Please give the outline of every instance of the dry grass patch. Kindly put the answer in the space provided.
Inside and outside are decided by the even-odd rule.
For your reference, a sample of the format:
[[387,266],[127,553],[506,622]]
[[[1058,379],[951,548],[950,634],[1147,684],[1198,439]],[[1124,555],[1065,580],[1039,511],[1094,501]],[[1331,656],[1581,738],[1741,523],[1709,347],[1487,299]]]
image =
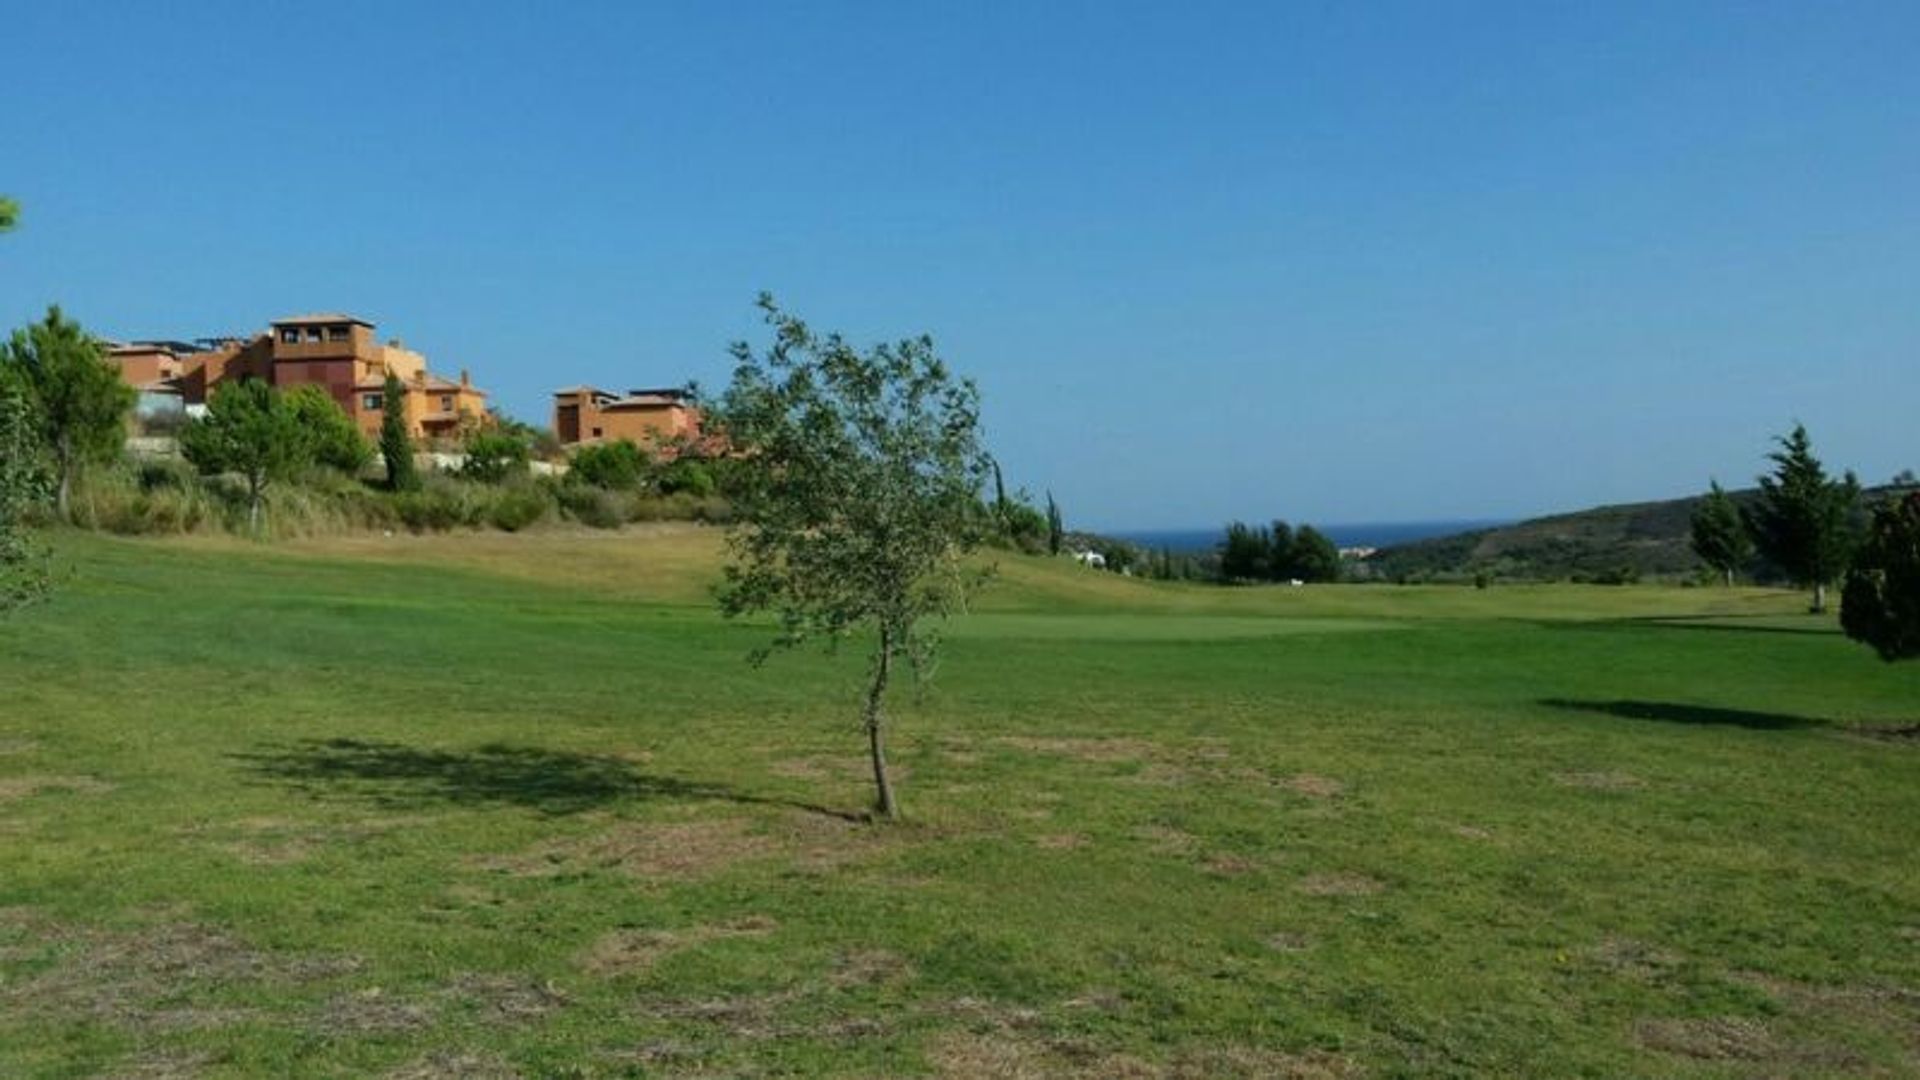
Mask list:
[[1048,738],[1007,736],[998,740],[1001,744],[1032,752],[1058,755],[1091,762],[1139,762],[1158,756],[1162,748],[1150,741],[1132,738]]
[[1138,828],[1133,833],[1136,838],[1146,843],[1151,851],[1165,855],[1190,855],[1199,845],[1199,837],[1175,827],[1160,825],[1150,825]]
[[499,1059],[491,1056],[451,1051],[439,1051],[416,1060],[386,1074],[387,1080],[518,1080],[523,1075]]
[[379,988],[371,988],[338,995],[329,1000],[310,1020],[309,1027],[317,1033],[333,1036],[344,1034],[388,1034],[421,1030],[435,1021],[434,1012],[422,1004],[389,995]]
[[1340,781],[1329,777],[1308,773],[1299,773],[1281,780],[1280,785],[1299,794],[1313,798],[1326,799],[1337,797],[1345,792],[1345,785]]
[[1089,838],[1079,833],[1044,834],[1035,838],[1034,842],[1037,847],[1047,850],[1071,850],[1083,848],[1090,844]]
[[112,791],[115,785],[92,776],[78,775],[31,774],[0,778],[0,803],[22,799],[49,792],[84,795],[97,795]]
[[730,923],[698,926],[680,930],[649,930],[629,929],[617,930],[602,936],[580,958],[580,966],[590,973],[604,977],[645,972],[666,956],[719,940],[748,937],[764,937],[772,933],[778,924],[772,919],[764,916],[751,916]]
[[642,880],[695,880],[716,875],[739,863],[764,858],[781,850],[774,838],[752,831],[749,819],[735,817],[678,822],[626,822],[597,834],[546,841],[523,853],[486,859],[483,866],[523,877],[553,877],[600,869],[614,870]]
[[1002,1033],[953,1032],[935,1037],[927,1052],[938,1076],[960,1078],[995,1078],[1001,1080],[1041,1080],[1060,1077],[1075,1080],[1227,1080],[1233,1078],[1268,1080],[1339,1080],[1360,1075],[1357,1068],[1343,1059],[1320,1053],[1296,1054],[1250,1047],[1201,1048],[1182,1051],[1171,1061],[1155,1062],[1131,1054],[1108,1051],[1086,1040],[1009,1037]]
[[1643,982],[1656,981],[1674,972],[1683,961],[1679,955],[1633,939],[1620,937],[1608,937],[1590,949],[1588,954],[1593,963],[1606,973]]
[[839,989],[858,987],[901,984],[912,980],[916,973],[912,964],[898,953],[884,949],[856,949],[839,954],[828,977],[829,985]]
[[0,757],[21,756],[36,752],[39,748],[39,742],[31,738],[19,737],[0,737]]
[[1384,890],[1384,883],[1367,875],[1355,873],[1331,873],[1311,875],[1301,880],[1296,887],[1299,891],[1308,895],[1328,897],[1374,895]]
[[101,1080],[196,1080],[204,1075],[214,1059],[212,1055],[202,1051],[178,1050],[162,1050],[137,1055],[104,1074]]
[[1694,1019],[1653,1019],[1640,1021],[1635,1027],[1635,1037],[1643,1046],[1666,1053],[1707,1061],[1762,1061],[1779,1057],[1783,1048],[1762,1022],[1746,1018],[1718,1017]]
[[1620,791],[1643,787],[1643,780],[1631,774],[1617,771],[1577,771],[1555,773],[1553,778],[1556,783],[1567,787],[1605,791]]
[[[56,962],[38,974],[0,987],[0,1013],[55,1021],[89,1020],[119,1027],[146,1030],[195,1030],[227,1026],[252,1016],[250,1010],[198,1004],[194,995],[235,986],[297,985],[326,980],[357,969],[358,961],[350,957],[283,954],[255,950],[222,931],[196,923],[172,922],[126,930],[80,927],[40,917],[31,912],[12,908],[0,922],[0,938],[21,937],[57,954]],[[33,946],[13,946],[8,953],[24,954]]]

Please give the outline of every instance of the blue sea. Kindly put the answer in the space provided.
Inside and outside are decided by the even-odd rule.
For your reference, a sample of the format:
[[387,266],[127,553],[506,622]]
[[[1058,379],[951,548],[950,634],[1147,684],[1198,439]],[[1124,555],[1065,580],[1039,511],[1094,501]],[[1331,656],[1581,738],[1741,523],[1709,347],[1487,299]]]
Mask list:
[[[1341,548],[1360,547],[1384,548],[1398,544],[1510,524],[1506,519],[1461,519],[1457,520],[1373,523],[1315,526]],[[1136,543],[1153,550],[1166,549],[1176,553],[1195,553],[1213,550],[1224,537],[1225,526],[1201,529],[1123,530],[1104,530],[1102,534]]]

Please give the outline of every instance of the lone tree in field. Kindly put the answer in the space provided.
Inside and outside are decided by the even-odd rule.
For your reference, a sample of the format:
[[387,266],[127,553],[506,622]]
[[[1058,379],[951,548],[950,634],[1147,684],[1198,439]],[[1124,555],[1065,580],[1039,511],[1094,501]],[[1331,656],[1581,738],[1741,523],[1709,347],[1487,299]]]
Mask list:
[[992,466],[980,442],[979,392],[971,380],[954,377],[926,336],[858,351],[837,334],[819,335],[764,294],[758,300],[774,339],[762,355],[743,342],[732,346],[737,370],[713,414],[728,442],[742,455],[729,562],[718,600],[728,617],[769,610],[779,615],[781,631],[771,647],[791,647],[819,638],[831,645],[859,631],[872,633],[863,716],[880,815],[893,820],[900,812],[886,766],[884,700],[897,663],[905,661],[919,678],[929,675],[939,639],[921,623],[957,611],[983,575],[968,572],[962,558],[986,537],[993,522],[982,497]]
[[0,356],[6,369],[0,377],[15,379],[25,391],[40,428],[40,440],[51,456],[57,482],[56,506],[62,518],[68,515],[73,483],[81,469],[90,464],[110,462],[122,452],[126,434],[126,417],[134,402],[136,392],[122,381],[117,370],[106,360],[104,346],[53,306],[43,321],[14,332]]
[[1772,475],[1759,478],[1761,497],[1748,511],[1747,523],[1758,551],[1790,576],[1796,584],[1813,589],[1812,612],[1825,612],[1826,587],[1845,571],[1854,541],[1852,518],[1859,498],[1860,484],[1850,471],[1839,481],[1829,480],[1820,461],[1812,453],[1810,440],[1803,425],[1796,424],[1791,434],[1776,440],[1780,448],[1767,456],[1776,466]]
[[380,449],[385,465],[387,486],[391,491],[410,491],[420,487],[413,457],[413,447],[408,428],[405,388],[398,376],[389,371],[384,381],[381,403],[383,412],[381,428]]
[[1872,646],[1885,661],[1920,658],[1920,491],[1886,499],[1876,508],[1868,534],[1846,579],[1842,597],[1841,624],[1847,636]]
[[249,379],[220,386],[210,399],[206,416],[190,424],[181,435],[181,451],[204,474],[239,473],[247,483],[249,528],[259,534],[264,493],[271,482],[290,477],[314,461],[313,435],[302,423],[298,407],[263,381]]
[[0,615],[44,596],[49,582],[44,554],[35,546],[26,532],[25,519],[30,511],[45,500],[48,487],[36,428],[29,404],[22,389],[0,379]]
[[1752,543],[1737,505],[1714,480],[1709,492],[1695,508],[1690,521],[1692,550],[1707,565],[1720,573],[1726,586],[1731,587],[1737,570],[1748,562],[1752,554]]

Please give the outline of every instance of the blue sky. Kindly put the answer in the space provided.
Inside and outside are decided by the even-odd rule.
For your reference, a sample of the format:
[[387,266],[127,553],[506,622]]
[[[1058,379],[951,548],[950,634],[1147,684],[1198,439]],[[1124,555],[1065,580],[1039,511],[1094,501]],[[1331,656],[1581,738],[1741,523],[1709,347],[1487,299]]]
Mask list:
[[107,336],[195,336],[260,328],[276,314],[342,308],[372,319],[450,373],[467,367],[511,414],[545,423],[553,387],[725,383],[728,341],[758,335],[751,299],[764,288],[813,322],[865,341],[925,331],[983,388],[992,442],[1014,483],[1056,492],[1073,523],[1107,528],[1205,526],[1238,516],[1336,522],[1511,516],[1677,494],[1759,472],[1768,436],[1804,420],[1826,460],[1878,481],[1920,459],[1920,4],[703,4],[29,4],[0,2],[0,189],[24,202],[24,225],[0,244],[0,323],[23,324],[54,300]]

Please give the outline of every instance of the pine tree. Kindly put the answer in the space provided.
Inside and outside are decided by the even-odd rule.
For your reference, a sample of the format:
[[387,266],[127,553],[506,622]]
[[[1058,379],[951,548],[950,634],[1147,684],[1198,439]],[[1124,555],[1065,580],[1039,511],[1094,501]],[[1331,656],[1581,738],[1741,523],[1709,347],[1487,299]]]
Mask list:
[[1275,520],[1271,526],[1268,542],[1267,575],[1274,582],[1287,582],[1300,576],[1295,563],[1295,541],[1293,528],[1283,520]]
[[420,485],[413,458],[413,446],[408,430],[405,387],[397,376],[389,371],[385,380],[382,397],[383,415],[381,429],[380,449],[385,462],[388,488],[393,491],[411,491]]
[[1063,515],[1050,489],[1047,494],[1047,525],[1048,535],[1047,539],[1049,554],[1058,556],[1063,548],[1065,535]]
[[1855,540],[1851,526],[1861,487],[1850,471],[1839,481],[1829,480],[1820,461],[1813,454],[1805,427],[1797,424],[1788,436],[1775,439],[1780,448],[1767,456],[1776,466],[1772,475],[1759,478],[1761,497],[1747,512],[1747,527],[1760,554],[1786,572],[1798,585],[1812,589],[1812,612],[1825,612],[1826,587],[1845,571]]
[[1291,563],[1293,577],[1310,582],[1330,582],[1339,580],[1341,568],[1338,549],[1328,537],[1310,525],[1301,525],[1293,537]]
[[68,515],[73,482],[84,467],[113,460],[124,448],[126,417],[135,400],[135,391],[121,380],[119,373],[106,359],[104,346],[54,306],[42,321],[15,332],[0,353],[7,377],[15,378],[25,391],[41,428],[40,440],[51,456],[57,485],[56,506],[62,518]]
[[1691,548],[1700,559],[1721,574],[1725,585],[1731,588],[1736,570],[1747,563],[1752,554],[1752,543],[1737,506],[1717,482],[1712,481],[1709,492],[1694,509],[1691,520]]
[[314,433],[304,425],[297,407],[267,383],[254,379],[222,385],[211,397],[205,417],[190,424],[181,435],[181,451],[203,474],[238,473],[247,481],[249,501],[249,528],[259,535],[265,491],[273,481],[287,479],[314,462]]

